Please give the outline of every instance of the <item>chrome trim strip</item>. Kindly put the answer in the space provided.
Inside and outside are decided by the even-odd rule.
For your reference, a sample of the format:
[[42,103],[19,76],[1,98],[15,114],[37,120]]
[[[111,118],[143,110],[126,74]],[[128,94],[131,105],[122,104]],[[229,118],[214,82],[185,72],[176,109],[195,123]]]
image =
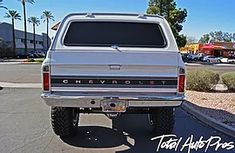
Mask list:
[[178,85],[145,85],[133,84],[129,85],[123,84],[65,84],[53,83],[52,82],[51,87],[68,88],[72,87],[74,88],[78,87],[77,88],[85,87],[106,89],[104,88],[154,88],[156,89],[161,88],[165,88],[169,89],[170,88],[175,88],[176,90],[177,86]]
[[116,80],[114,79],[119,79],[126,80],[124,79],[133,80],[152,80],[150,79],[159,80],[177,80],[177,77],[164,77],[148,76],[144,77],[146,76],[65,76],[51,75],[51,78],[54,79],[89,79],[87,80],[92,79],[100,79],[98,80],[107,79],[111,79]]
[[103,92],[138,92],[142,93],[149,92],[157,92],[157,93],[161,92],[165,92],[165,93],[169,92],[173,93],[171,92],[177,92],[177,89],[175,88],[99,88],[79,87],[52,87],[51,90],[54,91],[68,91],[85,92],[98,92],[96,91]]

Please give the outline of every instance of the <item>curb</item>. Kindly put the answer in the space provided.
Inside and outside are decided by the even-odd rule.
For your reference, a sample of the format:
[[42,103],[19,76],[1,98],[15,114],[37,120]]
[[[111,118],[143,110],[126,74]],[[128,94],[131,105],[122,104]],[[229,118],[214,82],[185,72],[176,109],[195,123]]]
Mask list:
[[222,64],[224,65],[220,64],[215,64],[215,66],[220,67],[235,67],[235,64]]
[[201,66],[203,64],[195,63],[185,63],[186,66]]
[[40,89],[41,87],[41,83],[14,83],[4,82],[0,82],[0,88],[29,88]]
[[210,63],[212,64],[204,63],[205,64],[197,63],[185,63],[186,66],[205,66],[205,65],[209,66],[207,65],[211,66],[224,67],[235,67],[235,64],[214,64]]
[[22,62],[19,64],[26,64],[24,65],[31,64],[37,64],[41,65],[43,63],[37,62]]
[[0,65],[12,65],[21,64],[21,62],[0,62]]
[[213,118],[201,113],[201,112],[195,109],[189,105],[187,101],[184,101],[182,105],[181,104],[181,108],[187,112],[192,115],[196,118],[202,122],[215,129],[223,133],[233,137],[235,138],[235,128],[229,126],[223,123],[219,122]]
[[0,65],[10,65],[23,64],[43,64],[40,62],[0,62]]

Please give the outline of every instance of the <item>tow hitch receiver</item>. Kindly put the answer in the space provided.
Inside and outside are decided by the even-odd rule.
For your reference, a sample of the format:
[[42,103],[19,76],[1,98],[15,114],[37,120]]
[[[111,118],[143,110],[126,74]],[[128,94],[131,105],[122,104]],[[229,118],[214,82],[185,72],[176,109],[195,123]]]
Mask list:
[[103,112],[110,113],[108,112],[112,113],[125,112],[126,112],[126,109],[128,105],[128,101],[126,100],[122,100],[115,98],[116,99],[110,98],[112,99],[106,99],[101,101],[102,109]]

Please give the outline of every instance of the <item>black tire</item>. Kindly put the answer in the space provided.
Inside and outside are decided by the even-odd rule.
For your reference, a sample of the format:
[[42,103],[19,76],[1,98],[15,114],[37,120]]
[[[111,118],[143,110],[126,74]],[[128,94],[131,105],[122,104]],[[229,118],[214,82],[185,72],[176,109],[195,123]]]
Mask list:
[[65,137],[72,136],[74,133],[75,135],[75,127],[77,126],[79,118],[79,116],[77,116],[77,124],[74,124],[74,108],[60,107],[51,107],[51,122],[53,130],[55,134],[61,137]]
[[168,134],[172,133],[174,127],[175,119],[174,108],[170,107],[162,108],[156,109],[151,111],[149,115],[149,120],[151,127],[152,132],[159,135]]

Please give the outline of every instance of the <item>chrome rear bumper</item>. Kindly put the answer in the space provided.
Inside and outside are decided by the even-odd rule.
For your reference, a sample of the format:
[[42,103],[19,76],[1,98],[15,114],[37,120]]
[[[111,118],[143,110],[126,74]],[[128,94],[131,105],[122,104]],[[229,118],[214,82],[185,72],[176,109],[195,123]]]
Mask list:
[[85,94],[77,95],[63,95],[47,93],[44,93],[40,96],[44,99],[45,103],[49,106],[66,107],[70,107],[91,108],[101,108],[102,101],[105,99],[117,99],[126,100],[128,103],[128,107],[159,107],[170,106],[175,107],[181,105],[181,104],[185,97],[184,95],[164,96],[150,96],[148,97],[144,96],[140,97],[136,96],[112,96],[112,97],[96,95],[83,95]]

